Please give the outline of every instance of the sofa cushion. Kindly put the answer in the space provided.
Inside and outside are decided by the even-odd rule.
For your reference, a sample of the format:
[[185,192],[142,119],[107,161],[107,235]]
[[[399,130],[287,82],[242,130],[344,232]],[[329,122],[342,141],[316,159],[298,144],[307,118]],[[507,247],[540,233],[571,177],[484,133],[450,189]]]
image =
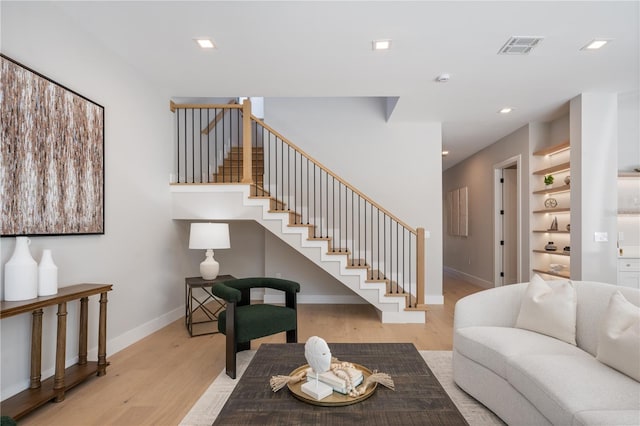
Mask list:
[[640,425],[640,410],[589,410],[576,413],[573,423],[574,426],[609,426],[613,425],[620,426],[635,426]]
[[454,346],[461,354],[483,365],[502,377],[506,379],[506,365],[512,357],[528,354],[559,354],[589,357],[588,354],[576,347],[556,339],[534,332],[518,328],[504,327],[479,326],[475,327],[467,327],[456,330],[454,337]]
[[598,344],[597,359],[615,369],[633,378],[640,382],[640,307],[631,304],[618,290],[611,297],[600,330]]
[[570,425],[574,420],[574,415],[584,411],[614,410],[640,410],[640,383],[599,362],[591,356],[582,356],[551,354],[549,355],[523,355],[511,358],[507,368],[507,380],[543,414],[552,424]]
[[598,337],[600,328],[611,296],[614,292],[619,291],[623,294],[628,301],[637,306],[640,306],[640,292],[638,289],[594,282],[580,281],[574,282],[578,295],[576,337],[577,345],[594,356],[597,356]]
[[576,345],[575,335],[576,331],[576,317],[577,295],[573,284],[569,281],[562,282],[555,286],[551,286],[537,275],[534,275],[528,285],[523,297],[516,323],[516,327],[538,332],[564,341],[571,344]]

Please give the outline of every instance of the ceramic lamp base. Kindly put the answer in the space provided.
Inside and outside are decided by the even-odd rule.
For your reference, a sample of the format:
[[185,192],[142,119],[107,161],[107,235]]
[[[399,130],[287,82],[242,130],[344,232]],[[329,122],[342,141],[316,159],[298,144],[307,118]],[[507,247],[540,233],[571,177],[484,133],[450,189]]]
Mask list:
[[207,280],[211,280],[215,279],[218,275],[219,271],[219,264],[213,257],[213,250],[209,249],[206,252],[206,257],[204,261],[200,265],[200,272],[203,279]]

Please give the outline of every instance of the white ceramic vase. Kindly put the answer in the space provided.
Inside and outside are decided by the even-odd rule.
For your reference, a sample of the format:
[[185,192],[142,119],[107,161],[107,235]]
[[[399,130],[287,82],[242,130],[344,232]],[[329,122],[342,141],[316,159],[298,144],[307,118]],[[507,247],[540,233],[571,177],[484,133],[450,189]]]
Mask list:
[[44,249],[38,269],[38,296],[47,296],[56,294],[58,290],[58,269],[53,260],[50,249]]
[[38,265],[31,255],[29,248],[30,243],[30,239],[26,237],[16,237],[16,245],[13,253],[11,257],[4,267],[5,278],[4,285],[4,298],[8,301],[18,301],[32,299],[38,297]]

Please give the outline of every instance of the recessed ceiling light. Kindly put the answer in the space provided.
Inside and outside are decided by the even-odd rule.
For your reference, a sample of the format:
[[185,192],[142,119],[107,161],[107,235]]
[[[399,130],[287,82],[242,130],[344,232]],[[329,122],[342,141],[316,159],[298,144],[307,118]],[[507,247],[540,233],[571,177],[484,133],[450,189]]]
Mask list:
[[193,40],[198,44],[200,48],[205,49],[214,49],[215,45],[211,39],[207,38],[198,38]]
[[611,40],[601,39],[595,39],[590,42],[586,45],[581,48],[580,50],[596,50],[601,48],[609,42]]
[[443,149],[442,154],[443,157],[448,155],[449,153],[449,151],[448,150],[444,150]]
[[507,114],[513,111],[513,108],[509,107],[505,107],[501,109],[500,108],[499,113],[503,114]]
[[373,50],[386,50],[390,49],[391,45],[391,40],[387,39],[383,40],[374,40],[372,43]]
[[436,82],[443,83],[448,82],[450,79],[450,74],[446,73],[444,73],[439,75],[438,75],[435,80]]

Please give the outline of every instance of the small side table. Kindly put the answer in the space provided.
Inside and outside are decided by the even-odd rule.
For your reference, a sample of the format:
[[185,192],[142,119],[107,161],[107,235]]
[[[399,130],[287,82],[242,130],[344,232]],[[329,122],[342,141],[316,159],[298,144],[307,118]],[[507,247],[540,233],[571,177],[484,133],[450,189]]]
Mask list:
[[[200,277],[190,277],[185,279],[185,325],[191,337],[195,336],[218,333],[217,328],[210,332],[201,333],[197,334],[193,334],[193,324],[200,324],[217,322],[217,317],[220,311],[226,306],[223,300],[216,298],[212,293],[212,286],[217,283],[235,279],[235,277],[228,275],[220,275],[212,280],[207,280]],[[206,320],[194,322],[193,317],[194,313],[199,310],[202,311],[208,319]],[[201,300],[192,291],[196,288],[201,289],[206,295],[205,299]],[[212,308],[206,306],[208,302],[213,302],[214,307]]]

